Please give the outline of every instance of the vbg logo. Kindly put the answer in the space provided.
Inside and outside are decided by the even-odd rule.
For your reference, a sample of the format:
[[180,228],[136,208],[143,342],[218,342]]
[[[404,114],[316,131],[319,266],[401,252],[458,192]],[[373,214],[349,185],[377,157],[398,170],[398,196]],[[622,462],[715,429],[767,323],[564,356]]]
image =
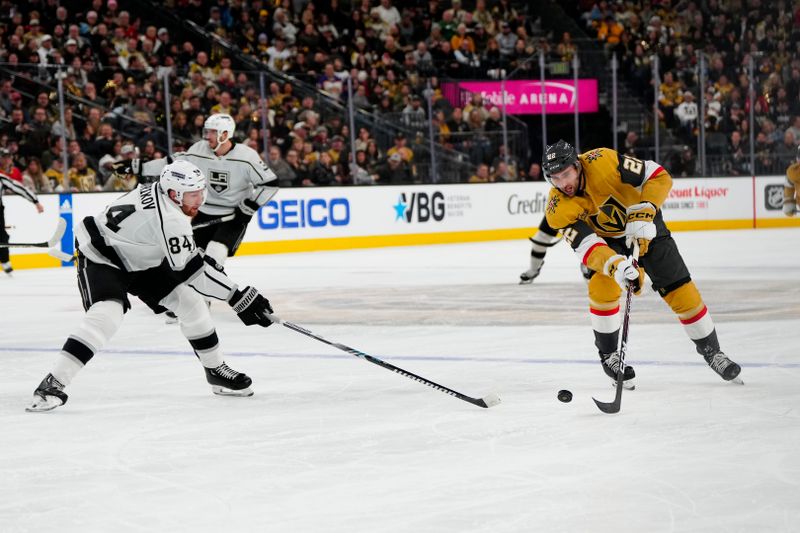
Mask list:
[[422,223],[426,222],[432,219],[438,222],[444,219],[445,215],[445,202],[443,193],[437,191],[429,195],[427,192],[415,192],[408,195],[405,192],[400,194],[397,202],[393,207],[395,211],[395,221],[403,219],[409,223],[416,221]]
[[339,198],[325,199],[316,198],[307,200],[290,200],[270,201],[258,211],[258,224],[261,229],[296,228],[334,226],[347,226],[350,221],[350,208],[349,201],[345,198]]

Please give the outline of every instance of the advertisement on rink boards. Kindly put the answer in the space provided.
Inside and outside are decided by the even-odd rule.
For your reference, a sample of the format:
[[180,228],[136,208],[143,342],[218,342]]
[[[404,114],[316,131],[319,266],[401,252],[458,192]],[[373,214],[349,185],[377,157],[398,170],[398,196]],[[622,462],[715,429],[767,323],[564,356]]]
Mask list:
[[[508,239],[524,239],[534,231],[543,215],[549,188],[546,182],[311,188],[283,189],[252,218],[240,254],[255,254]],[[800,226],[800,218],[788,219],[781,210],[783,176],[750,178],[676,178],[663,208],[668,225],[674,230],[731,229],[759,227]],[[76,224],[85,216],[100,213],[119,193],[63,194],[59,205],[59,195],[41,195],[45,213],[39,216],[30,203],[14,195],[4,196],[6,221],[12,242],[40,242],[51,237],[59,213],[71,214]],[[59,262],[38,248],[18,248],[12,250],[16,268],[59,266]],[[72,242],[72,226],[63,242]]]

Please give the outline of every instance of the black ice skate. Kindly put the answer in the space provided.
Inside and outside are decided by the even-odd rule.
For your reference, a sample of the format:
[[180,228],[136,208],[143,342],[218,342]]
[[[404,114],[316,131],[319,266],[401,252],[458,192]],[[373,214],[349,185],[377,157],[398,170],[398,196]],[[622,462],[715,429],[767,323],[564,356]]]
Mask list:
[[204,368],[208,383],[212,385],[212,390],[214,394],[226,396],[235,396],[248,397],[253,395],[253,391],[249,388],[252,383],[251,378],[230,368],[224,362],[214,369]]
[[2,267],[3,272],[5,272],[8,276],[13,277],[13,269],[10,264],[4,264]]
[[67,394],[62,391],[64,387],[52,374],[48,374],[42,381],[34,392],[32,404],[25,410],[29,412],[40,412],[49,411],[66,403],[68,398]]
[[[603,369],[607,376],[611,378],[614,386],[616,386],[617,376],[621,362],[617,351],[609,354],[599,353],[601,360]],[[623,387],[627,390],[635,390],[635,385],[634,380],[635,376],[635,372],[632,366],[626,365],[624,371]]]
[[175,324],[179,322],[178,318],[174,312],[168,310],[168,311],[165,312],[165,324]]
[[743,384],[743,381],[738,377],[741,371],[741,366],[731,360],[721,351],[715,351],[714,353],[708,354],[704,354],[703,356],[708,365],[721,377],[726,381],[732,381],[739,384]]

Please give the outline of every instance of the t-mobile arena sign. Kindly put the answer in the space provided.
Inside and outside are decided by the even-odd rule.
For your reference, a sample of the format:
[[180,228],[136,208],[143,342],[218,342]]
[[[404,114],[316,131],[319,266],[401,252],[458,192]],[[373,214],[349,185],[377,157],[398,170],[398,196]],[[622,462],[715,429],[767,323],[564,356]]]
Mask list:
[[[580,113],[598,112],[598,86],[597,79],[578,79],[577,91],[573,80],[544,81],[545,110],[547,114],[557,114],[574,113],[576,102]],[[512,80],[505,82],[506,110],[508,114],[542,114],[542,83],[538,80]],[[450,82],[442,84],[443,95],[455,106],[464,107],[471,99],[473,93],[482,94],[484,105],[502,106],[502,82]]]

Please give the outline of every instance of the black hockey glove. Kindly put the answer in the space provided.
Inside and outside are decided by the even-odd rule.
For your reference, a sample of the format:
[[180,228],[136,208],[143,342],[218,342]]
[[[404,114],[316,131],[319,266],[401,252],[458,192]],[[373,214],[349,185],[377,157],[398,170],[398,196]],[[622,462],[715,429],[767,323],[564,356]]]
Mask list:
[[245,199],[236,206],[235,211],[235,220],[243,224],[248,224],[253,215],[257,212],[260,207],[257,203],[249,199]]
[[242,290],[236,290],[229,301],[230,305],[237,314],[244,324],[248,326],[257,324],[263,327],[268,327],[273,323],[267,315],[274,312],[268,300],[261,295],[255,288],[247,286]]
[[113,172],[119,175],[131,175],[140,176],[142,168],[141,167],[141,159],[132,159],[130,160],[124,160],[116,163],[112,165]]

